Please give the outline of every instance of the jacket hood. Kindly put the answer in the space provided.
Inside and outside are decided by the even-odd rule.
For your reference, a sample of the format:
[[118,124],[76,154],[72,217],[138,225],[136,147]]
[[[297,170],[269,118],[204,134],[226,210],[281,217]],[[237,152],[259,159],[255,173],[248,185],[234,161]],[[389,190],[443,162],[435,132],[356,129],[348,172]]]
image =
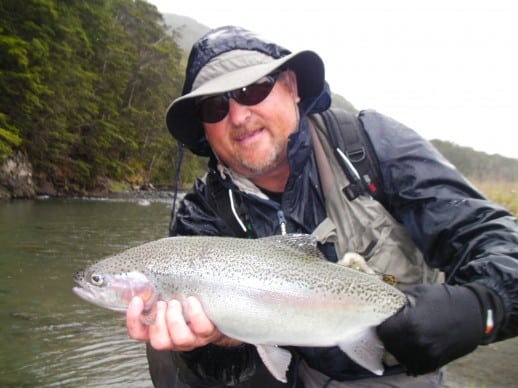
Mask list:
[[295,72],[301,100],[299,104],[301,115],[323,111],[329,107],[331,99],[329,89],[325,81],[324,65],[320,57],[312,51],[304,51],[293,53],[279,45],[270,42],[252,32],[236,26],[226,26],[210,31],[193,45],[188,61],[182,95],[171,103],[166,112],[166,125],[172,136],[196,154],[206,156],[211,154],[210,148],[205,136],[203,126],[198,117],[195,101],[197,97],[222,93],[249,85],[264,76],[279,68],[289,68]]

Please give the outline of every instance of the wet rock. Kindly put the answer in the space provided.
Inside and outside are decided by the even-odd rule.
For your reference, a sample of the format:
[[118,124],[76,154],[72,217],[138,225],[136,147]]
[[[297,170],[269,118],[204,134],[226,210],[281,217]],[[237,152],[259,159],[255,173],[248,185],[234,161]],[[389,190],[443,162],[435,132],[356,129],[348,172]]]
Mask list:
[[18,151],[17,153],[0,164],[0,197],[4,196],[14,198],[35,198],[35,189],[32,177],[32,167],[26,155]]
[[52,183],[47,180],[42,180],[39,184],[37,190],[38,194],[41,195],[45,195],[49,196],[54,197],[58,196],[58,193],[55,187]]

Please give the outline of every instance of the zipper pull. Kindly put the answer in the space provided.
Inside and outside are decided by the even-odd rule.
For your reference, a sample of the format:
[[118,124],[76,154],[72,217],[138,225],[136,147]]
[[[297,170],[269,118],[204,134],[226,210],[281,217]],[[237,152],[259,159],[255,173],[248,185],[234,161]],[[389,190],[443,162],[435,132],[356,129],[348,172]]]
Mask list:
[[286,225],[287,225],[286,220],[284,214],[282,210],[279,210],[277,213],[278,219],[280,226],[281,231],[281,235],[285,235],[287,234]]

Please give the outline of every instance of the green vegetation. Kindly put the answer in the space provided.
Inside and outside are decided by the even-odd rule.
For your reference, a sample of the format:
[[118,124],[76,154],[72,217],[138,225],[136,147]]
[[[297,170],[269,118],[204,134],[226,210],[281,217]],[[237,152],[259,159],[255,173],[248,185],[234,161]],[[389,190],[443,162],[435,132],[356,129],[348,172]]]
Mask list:
[[[37,187],[53,187],[59,194],[83,194],[106,190],[119,191],[138,185],[171,185],[178,160],[178,148],[164,126],[164,113],[169,102],[181,93],[187,51],[195,40],[209,29],[191,19],[175,15],[165,15],[165,21],[155,7],[141,0],[0,0],[0,163],[16,152],[27,154],[33,169],[33,177]],[[518,160],[483,153],[434,139],[433,144],[487,195],[517,213]],[[186,152],[182,166],[181,186],[188,187],[204,170],[207,161]],[[354,111],[354,107],[341,96],[333,95],[333,104]]]
[[[498,155],[490,155],[486,153],[475,150],[469,147],[463,147],[447,141],[436,140],[432,140],[432,144],[453,164],[465,175],[477,181],[506,182],[518,182],[518,159],[509,158]],[[507,139],[501,139],[502,143]]]
[[[0,162],[19,149],[28,155],[34,171],[36,185],[50,184],[62,193],[80,193],[105,188],[109,180],[125,180],[132,184],[171,183],[176,157],[176,145],[164,126],[164,112],[168,103],[179,94],[184,70],[181,63],[183,53],[171,34],[167,32],[161,15],[154,6],[139,0],[66,0],[1,0],[0,5],[0,58]],[[194,157],[186,155],[187,162]]]
[[516,216],[518,217],[518,182],[479,181],[473,180],[473,184],[489,198],[503,206]]
[[472,148],[459,146],[447,141],[436,140],[432,140],[432,144],[474,184],[484,195],[508,209],[515,215],[518,216],[518,159],[508,158],[498,155],[489,155],[483,152],[473,150]]

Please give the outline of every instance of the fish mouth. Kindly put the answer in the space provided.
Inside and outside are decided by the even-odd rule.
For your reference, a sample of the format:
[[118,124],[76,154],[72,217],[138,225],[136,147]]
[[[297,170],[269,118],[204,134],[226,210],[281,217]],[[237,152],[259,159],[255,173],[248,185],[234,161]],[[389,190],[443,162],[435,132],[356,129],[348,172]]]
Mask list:
[[85,300],[92,303],[96,303],[93,293],[89,290],[86,289],[82,287],[73,287],[72,290],[76,295]]
[[126,312],[128,306],[122,306],[118,303],[114,303],[106,298],[104,294],[93,289],[89,287],[85,288],[82,284],[81,287],[73,287],[72,290],[77,296],[86,301],[95,305],[115,311],[120,312]]

